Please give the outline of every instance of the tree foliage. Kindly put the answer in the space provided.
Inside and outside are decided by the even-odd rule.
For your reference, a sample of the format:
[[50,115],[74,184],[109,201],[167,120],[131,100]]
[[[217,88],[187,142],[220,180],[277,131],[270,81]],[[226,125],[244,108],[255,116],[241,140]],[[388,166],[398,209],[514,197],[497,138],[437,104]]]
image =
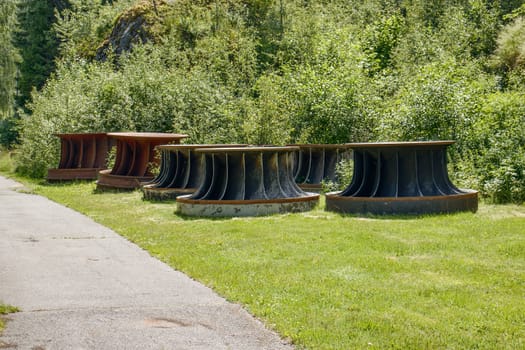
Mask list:
[[15,126],[13,115],[15,108],[15,98],[17,91],[16,76],[17,78],[17,65],[20,61],[20,57],[18,49],[14,46],[14,38],[16,34],[17,22],[17,0],[7,0],[0,3],[0,145],[9,147],[13,143],[16,136]]
[[[124,130],[185,132],[192,142],[241,142],[259,144],[284,144],[297,142],[328,143],[377,141],[453,139],[457,141],[450,153],[452,174],[459,184],[479,189],[485,197],[497,202],[523,202],[525,197],[523,124],[524,62],[523,7],[521,1],[459,0],[422,1],[384,0],[358,1],[241,0],[118,1],[70,0],[70,7],[56,12],[57,20],[54,29],[60,40],[60,57],[53,62],[58,67],[41,91],[34,91],[22,123],[20,171],[40,177],[58,160],[58,140],[50,135],[55,132],[108,131]],[[140,33],[140,40],[130,40],[123,45],[116,39],[127,27]]]
[[14,35],[14,28],[16,28],[16,6],[17,4],[15,0],[8,0],[0,3],[0,119],[5,119],[13,109],[13,101],[15,93],[16,64],[19,60],[19,55],[17,50],[13,43]]
[[57,51],[57,45],[55,36],[51,29],[54,18],[54,2],[47,0],[20,0],[18,15],[18,21],[20,25],[20,29],[16,38],[16,44],[20,51],[22,60],[19,66],[20,73],[18,80],[18,85],[19,93],[17,97],[17,106],[23,106],[28,100],[33,89],[40,89],[54,68],[54,61]]
[[494,54],[495,63],[504,71],[521,70],[525,68],[525,20],[523,17],[519,17],[504,27],[500,33],[497,40],[497,47]]

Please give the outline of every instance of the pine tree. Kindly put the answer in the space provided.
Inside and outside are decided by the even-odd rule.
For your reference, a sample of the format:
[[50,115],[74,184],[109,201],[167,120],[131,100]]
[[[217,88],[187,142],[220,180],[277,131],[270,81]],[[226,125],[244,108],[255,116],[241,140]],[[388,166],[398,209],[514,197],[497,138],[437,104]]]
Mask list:
[[47,0],[17,0],[20,2],[18,20],[20,24],[20,30],[17,36],[16,44],[20,51],[21,56],[23,60],[19,67],[20,75],[18,83],[19,93],[16,100],[18,106],[23,107],[28,100],[33,88],[40,89],[54,68],[54,59],[57,53],[58,42],[55,35],[52,30],[52,25],[54,21],[54,12],[57,1]]
[[4,0],[0,2],[0,119],[6,119],[12,115],[16,83],[15,85],[17,69],[16,65],[20,58],[16,49],[13,43],[13,36],[16,25],[16,5],[17,0]]

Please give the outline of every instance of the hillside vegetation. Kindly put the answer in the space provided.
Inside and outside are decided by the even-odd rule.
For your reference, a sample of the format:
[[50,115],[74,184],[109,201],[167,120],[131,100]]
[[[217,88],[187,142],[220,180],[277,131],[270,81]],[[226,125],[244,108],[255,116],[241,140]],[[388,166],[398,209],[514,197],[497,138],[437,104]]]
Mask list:
[[283,144],[297,142],[324,143],[452,139],[458,141],[450,151],[451,174],[460,186],[478,189],[490,201],[522,203],[525,199],[525,9],[522,1],[452,0],[374,0],[366,1],[224,0],[130,1],[70,0],[66,7],[55,9],[55,21],[50,31],[59,41],[52,74],[41,89],[33,92],[24,110],[19,109],[18,170],[24,174],[39,177],[57,163],[59,147],[55,132],[117,131],[122,130],[180,132],[190,134],[189,143],[238,142],[260,144]]

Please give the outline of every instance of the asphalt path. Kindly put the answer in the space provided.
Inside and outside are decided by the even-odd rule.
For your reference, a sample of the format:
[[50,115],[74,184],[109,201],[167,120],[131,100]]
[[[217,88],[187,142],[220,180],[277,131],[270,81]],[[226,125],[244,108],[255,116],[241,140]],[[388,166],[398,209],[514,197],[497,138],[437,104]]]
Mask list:
[[291,349],[293,348],[238,305],[228,302],[208,288],[152,257],[146,252],[109,229],[74,211],[40,196],[24,193],[16,182],[0,177],[0,301],[21,308],[21,312],[8,315],[8,323],[0,339],[0,349],[27,349],[40,350],[63,349],[238,349]]

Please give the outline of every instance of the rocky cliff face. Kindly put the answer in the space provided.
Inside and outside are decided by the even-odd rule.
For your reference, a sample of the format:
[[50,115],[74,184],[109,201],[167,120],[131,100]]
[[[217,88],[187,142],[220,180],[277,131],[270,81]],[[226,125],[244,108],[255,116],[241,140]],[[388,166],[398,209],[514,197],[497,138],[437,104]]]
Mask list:
[[134,44],[141,43],[145,43],[153,39],[147,28],[151,25],[158,15],[158,7],[166,3],[161,0],[151,1],[143,0],[136,5],[123,13],[117,20],[110,35],[97,50],[95,59],[101,61],[105,61],[110,53],[112,53],[118,56],[124,52],[131,50]]

